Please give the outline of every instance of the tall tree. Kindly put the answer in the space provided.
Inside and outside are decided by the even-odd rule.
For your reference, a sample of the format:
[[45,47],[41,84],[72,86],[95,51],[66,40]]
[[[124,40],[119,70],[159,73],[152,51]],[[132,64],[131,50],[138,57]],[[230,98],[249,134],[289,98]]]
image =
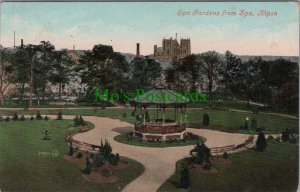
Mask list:
[[12,83],[13,77],[13,60],[12,62],[13,57],[13,53],[5,49],[1,49],[0,52],[0,105],[4,105],[4,93],[9,85]]
[[186,56],[183,60],[180,68],[183,73],[184,71],[185,77],[189,83],[189,87],[191,91],[194,91],[196,88],[196,84],[200,79],[201,75],[200,72],[201,62],[200,64],[198,57],[197,59],[197,55],[193,54],[192,55]]
[[124,56],[119,53],[115,52],[111,46],[104,45],[98,44],[100,45],[95,45],[91,51],[86,51],[84,55],[80,58],[78,67],[76,67],[76,70],[79,74],[83,83],[87,85],[87,89],[88,95],[91,100],[93,92],[96,88],[110,89],[110,91],[119,90],[127,84],[128,78],[129,65]]
[[69,56],[67,50],[61,50],[59,51],[54,51],[53,53],[52,68],[50,71],[50,80],[52,84],[58,84],[59,88],[59,97],[60,101],[62,97],[62,91],[66,84],[68,84],[71,80],[72,77],[75,76],[74,70],[75,64],[75,63]]
[[198,60],[200,64],[200,71],[208,80],[208,90],[209,102],[211,103],[213,95],[212,97],[212,94],[213,84],[216,80],[218,73],[217,74],[220,63],[221,65],[221,60],[219,55],[217,52],[213,51],[207,51],[209,52],[202,53],[198,58]]
[[232,54],[230,51],[226,51],[225,56],[224,62],[221,62],[218,69],[219,76],[218,83],[224,86],[224,99],[226,103],[227,97],[227,92],[229,88],[230,90],[230,84],[231,84],[236,80],[235,78],[236,72],[237,74],[238,67],[241,63],[241,59]]
[[137,57],[132,60],[130,64],[131,68],[131,76],[132,74],[131,81],[131,87],[134,88],[141,88],[146,89],[153,88],[155,85],[157,77],[158,78],[161,76],[162,68],[160,64],[154,60],[149,58],[145,58]]

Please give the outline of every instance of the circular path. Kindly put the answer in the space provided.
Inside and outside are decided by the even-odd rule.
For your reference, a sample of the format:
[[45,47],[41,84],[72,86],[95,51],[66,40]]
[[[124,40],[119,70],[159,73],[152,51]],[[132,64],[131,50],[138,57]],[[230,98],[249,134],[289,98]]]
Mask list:
[[[108,139],[115,153],[117,152],[122,156],[128,157],[136,160],[144,164],[145,170],[142,175],[141,175],[123,189],[124,192],[133,192],[137,191],[152,192],[156,191],[175,171],[175,162],[180,159],[189,156],[189,152],[194,146],[167,147],[165,148],[157,148],[143,147],[123,144],[115,141],[113,138],[117,135],[123,132],[128,132],[133,129],[133,125],[119,120],[105,117],[84,116],[84,119],[94,124],[95,128],[89,131],[83,133],[79,133],[73,136],[73,139],[91,144],[99,145],[101,140]],[[206,144],[209,147],[220,147],[230,145],[243,143],[248,136],[244,134],[228,133],[210,130],[198,129],[188,129],[188,131],[202,136],[207,139]],[[63,116],[68,119],[73,118],[73,116]]]

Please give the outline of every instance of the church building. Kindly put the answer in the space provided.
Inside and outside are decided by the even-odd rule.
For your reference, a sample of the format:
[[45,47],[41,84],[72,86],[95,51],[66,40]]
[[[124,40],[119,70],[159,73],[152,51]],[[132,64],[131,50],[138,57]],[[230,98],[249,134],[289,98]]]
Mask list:
[[179,45],[177,38],[177,34],[175,39],[172,39],[172,36],[170,39],[166,39],[164,38],[162,42],[162,47],[157,47],[157,45],[154,45],[154,56],[156,60],[167,62],[171,62],[175,59],[181,59],[189,55],[191,55],[191,45],[190,40],[189,38],[185,39],[181,39],[179,40],[180,44]]

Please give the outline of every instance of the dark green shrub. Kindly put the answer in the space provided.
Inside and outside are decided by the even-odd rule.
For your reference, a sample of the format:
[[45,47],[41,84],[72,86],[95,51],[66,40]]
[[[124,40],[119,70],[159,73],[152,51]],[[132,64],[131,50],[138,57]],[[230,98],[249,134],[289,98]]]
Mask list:
[[86,166],[84,170],[83,171],[84,174],[90,174],[92,170],[92,165],[89,160],[89,157],[86,157]]
[[209,148],[203,143],[199,144],[198,142],[195,147],[190,151],[190,155],[191,155],[194,162],[200,164],[207,162],[209,162],[210,156],[211,158],[211,153]]
[[189,172],[187,168],[185,168],[181,171],[180,178],[180,188],[184,188],[185,189],[189,188],[190,185]]
[[135,115],[136,111],[134,111],[136,110],[132,111],[131,116],[134,117],[135,117]]
[[46,121],[50,120],[49,119],[46,115],[44,119],[46,120],[44,121]]
[[251,125],[251,129],[256,129],[257,127],[257,120],[253,118],[252,117]]
[[127,115],[125,111],[122,115],[123,118],[126,118]]
[[148,110],[145,112],[145,118],[146,122],[150,122],[150,116]]
[[102,170],[101,174],[106,177],[109,177],[111,174],[109,170],[107,169],[103,169],[105,170]]
[[36,115],[36,120],[42,120],[42,117],[39,110]]
[[74,154],[74,150],[72,144],[73,143],[70,143],[69,150],[69,156],[72,156]]
[[100,167],[104,164],[104,160],[103,156],[99,153],[97,153],[94,157],[94,161],[93,162],[95,166],[96,167]]
[[267,139],[269,141],[273,140],[275,138],[271,135],[269,135]]
[[260,132],[257,139],[256,144],[256,150],[261,152],[264,151],[267,145],[267,144],[264,133],[262,132]]
[[95,153],[90,153],[89,156],[89,158],[93,159],[95,155],[93,154]]
[[51,132],[50,131],[46,129],[46,130],[43,131],[43,140],[51,140],[51,136],[50,138]]
[[209,117],[210,116],[206,113],[204,113],[203,116],[203,120],[202,124],[205,126],[208,126],[209,124],[209,120],[210,122]]
[[78,152],[76,155],[77,158],[82,158],[83,155],[82,152]]
[[118,163],[114,154],[111,154],[110,158],[109,156],[109,161],[111,165],[116,166],[117,164]]
[[21,115],[20,120],[21,121],[25,121],[25,119],[24,115]]
[[32,116],[31,115],[30,120],[34,120],[34,117]]
[[106,139],[104,145],[101,139],[101,143],[99,151],[101,155],[102,155],[105,160],[109,160],[110,156],[111,156],[112,148]]
[[18,114],[16,112],[14,113],[13,114],[12,120],[14,121],[18,121],[19,119]]
[[74,124],[75,127],[80,126],[86,125],[85,121],[83,120],[82,116],[80,116],[76,115],[74,119],[73,118]]
[[6,121],[10,121],[10,119],[8,115],[5,120]]
[[119,162],[120,158],[120,157],[119,153],[116,153],[116,161]]
[[245,122],[244,129],[248,129],[249,128],[248,124],[248,120],[245,120]]
[[227,159],[228,159],[228,155],[229,156],[227,152],[225,152],[222,154],[222,158]]
[[57,120],[62,120],[63,119],[62,112],[60,110],[57,115]]

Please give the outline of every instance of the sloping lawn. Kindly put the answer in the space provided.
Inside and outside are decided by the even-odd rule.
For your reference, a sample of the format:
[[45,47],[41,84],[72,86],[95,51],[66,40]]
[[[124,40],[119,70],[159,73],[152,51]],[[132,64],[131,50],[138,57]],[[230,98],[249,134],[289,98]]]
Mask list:
[[[248,125],[250,126],[252,117],[257,120],[257,128],[265,128],[265,133],[281,133],[285,128],[289,128],[293,129],[298,130],[298,120],[285,117],[275,116],[277,115],[258,114],[238,112],[223,111],[203,109],[187,109],[187,119],[188,127],[195,128],[203,127],[202,122],[203,114],[206,113],[210,116],[210,126],[207,128],[211,129],[224,131],[231,132],[256,133],[256,130],[252,130],[244,131],[239,130],[240,126],[244,126],[246,118],[247,116],[249,118]],[[65,110],[62,109],[62,113],[65,115],[77,115],[75,114],[84,115],[96,116],[109,117],[119,119],[133,124],[136,120],[132,116],[133,109],[104,109],[98,108],[96,109],[87,109]],[[169,119],[174,119],[174,109],[166,109],[166,113],[165,117]],[[52,110],[41,110],[42,115],[51,114],[56,115],[58,112],[58,110]],[[149,113],[150,119],[156,119],[156,109],[149,109]],[[37,111],[18,111],[18,114],[30,114],[35,116]],[[0,114],[5,115],[12,115],[14,111],[0,111]],[[177,116],[177,121],[180,122],[180,114],[178,111]],[[158,117],[162,119],[162,111],[159,111]],[[183,119],[184,122],[184,116]]]
[[[285,143],[277,143],[269,142],[265,152],[257,152],[251,149],[243,152],[232,154],[228,157],[232,162],[229,164],[220,164],[212,165],[219,171],[215,173],[203,173],[192,170],[189,171],[190,175],[190,183],[191,181],[190,191],[296,191],[298,184],[298,145]],[[185,159],[177,161],[175,174],[168,179],[160,188],[159,191],[186,191],[177,187],[180,179],[180,172],[183,166],[188,161]]]
[[[143,165],[131,159],[123,158],[130,163],[129,168],[114,171],[120,178],[119,182],[112,184],[96,184],[88,182],[81,177],[81,165],[67,161],[63,157],[68,150],[68,146],[64,139],[66,130],[73,125],[73,121],[61,120],[63,121],[51,120],[52,121],[36,120],[33,121],[27,120],[24,122],[20,121],[0,122],[0,187],[2,191],[120,191],[123,187],[141,174],[144,169]],[[51,136],[51,140],[42,140],[43,135],[42,132],[45,128],[52,132]],[[122,155],[121,151],[118,152]]]

